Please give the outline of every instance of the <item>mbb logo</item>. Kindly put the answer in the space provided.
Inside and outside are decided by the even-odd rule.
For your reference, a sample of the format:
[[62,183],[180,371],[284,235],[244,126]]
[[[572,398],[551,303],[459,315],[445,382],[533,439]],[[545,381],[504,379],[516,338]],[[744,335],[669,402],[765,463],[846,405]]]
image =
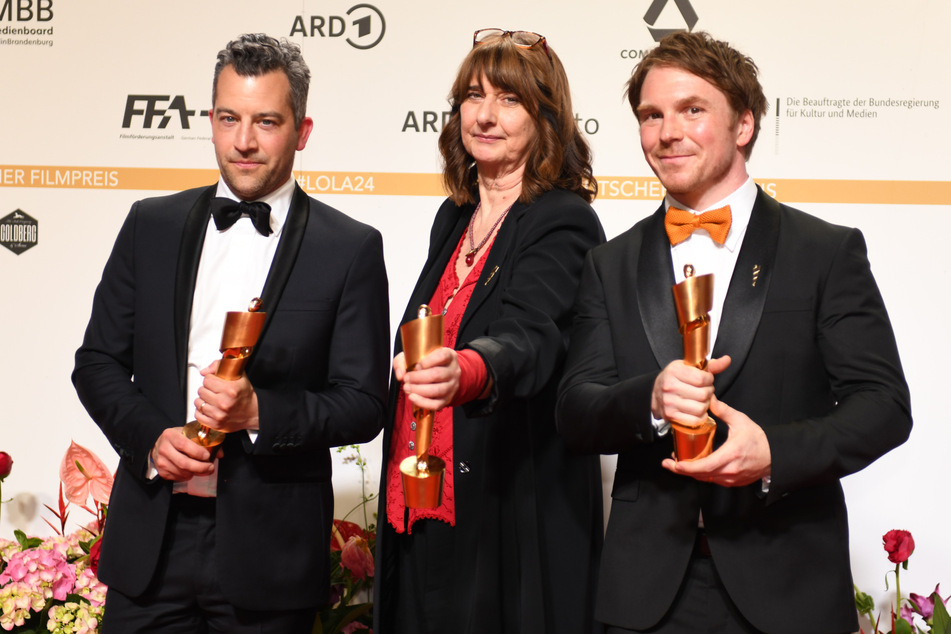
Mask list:
[[369,4],[357,4],[346,11],[346,15],[329,15],[295,16],[289,36],[300,35],[304,37],[343,38],[352,47],[363,50],[375,47],[383,38],[386,26],[384,16],[378,8]]
[[53,0],[2,0],[0,3],[0,21],[8,21],[27,22],[35,20],[38,22],[47,22],[53,19]]

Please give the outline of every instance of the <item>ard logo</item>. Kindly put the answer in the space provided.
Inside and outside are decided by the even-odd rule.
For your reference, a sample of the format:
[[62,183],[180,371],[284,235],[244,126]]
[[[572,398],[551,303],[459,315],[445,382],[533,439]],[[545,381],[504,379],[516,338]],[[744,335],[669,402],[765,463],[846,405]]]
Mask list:
[[17,209],[0,220],[0,243],[9,250],[18,255],[31,248],[37,244],[38,232],[38,224],[36,220],[19,209]]
[[339,15],[311,15],[307,21],[304,15],[295,16],[289,35],[294,36],[329,38],[343,38],[352,47],[362,50],[373,48],[383,39],[386,29],[386,23],[382,12],[372,4],[361,3],[353,6],[346,12],[346,17]]

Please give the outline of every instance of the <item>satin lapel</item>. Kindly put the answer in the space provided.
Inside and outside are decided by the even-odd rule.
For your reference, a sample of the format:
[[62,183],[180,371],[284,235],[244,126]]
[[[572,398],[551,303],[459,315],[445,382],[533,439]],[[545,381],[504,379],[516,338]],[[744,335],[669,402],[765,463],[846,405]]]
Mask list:
[[662,368],[675,359],[683,358],[683,341],[678,329],[678,321],[673,299],[672,288],[674,284],[673,265],[670,250],[670,244],[664,228],[664,208],[662,204],[660,209],[647,221],[637,262],[636,299],[646,334],[658,365]]
[[198,268],[201,256],[204,239],[210,215],[210,202],[216,190],[215,186],[211,186],[199,196],[186,216],[181,238],[176,271],[173,312],[174,332],[177,367],[180,373],[179,378],[183,394],[185,390],[188,336],[193,298]]
[[[401,324],[416,318],[419,305],[429,303],[436,288],[462,234],[466,228],[474,210],[474,206],[468,205],[461,209],[455,221],[447,223],[431,236],[432,243],[429,248],[430,254],[411,296],[402,319]],[[402,344],[397,331],[394,355],[402,350]]]
[[510,252],[513,242],[517,236],[518,222],[532,206],[516,202],[501,225],[489,252],[486,256],[486,260],[460,323],[459,332],[462,333],[468,323],[481,305],[492,293],[501,278],[501,268],[511,264]]
[[729,354],[732,360],[729,368],[718,375],[715,380],[716,392],[721,393],[728,388],[740,371],[748,354],[760,320],[768,290],[777,250],[780,230],[780,205],[760,189],[756,200],[730,284],[721,315],[721,320],[712,356],[716,357]]
[[[272,312],[276,307],[296,261],[305,233],[309,217],[309,201],[307,195],[296,185],[282,232],[262,293],[262,310],[267,313],[259,341],[263,340],[271,320]],[[249,363],[253,363],[253,356]]]

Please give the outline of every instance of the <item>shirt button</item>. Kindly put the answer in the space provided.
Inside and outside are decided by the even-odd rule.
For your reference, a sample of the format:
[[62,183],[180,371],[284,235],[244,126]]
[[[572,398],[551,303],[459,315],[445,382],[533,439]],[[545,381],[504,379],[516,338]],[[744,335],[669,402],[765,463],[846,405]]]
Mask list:
[[408,444],[409,449],[412,450],[415,448],[415,442],[411,440]]
[[464,474],[470,472],[470,464],[464,461],[461,461],[457,464],[459,473]]
[[415,421],[412,421],[410,427],[412,431],[415,431],[417,427],[417,425]]

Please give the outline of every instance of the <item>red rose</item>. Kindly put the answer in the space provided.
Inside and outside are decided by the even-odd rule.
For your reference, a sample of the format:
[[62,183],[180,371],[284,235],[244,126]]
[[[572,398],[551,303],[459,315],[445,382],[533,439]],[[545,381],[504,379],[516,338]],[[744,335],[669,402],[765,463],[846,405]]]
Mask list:
[[12,457],[6,452],[0,452],[0,482],[4,479],[11,473],[13,462]]
[[914,551],[915,545],[914,540],[910,532],[905,530],[889,530],[883,537],[883,545],[885,550],[888,554],[889,561],[896,564],[900,564],[906,562]]

